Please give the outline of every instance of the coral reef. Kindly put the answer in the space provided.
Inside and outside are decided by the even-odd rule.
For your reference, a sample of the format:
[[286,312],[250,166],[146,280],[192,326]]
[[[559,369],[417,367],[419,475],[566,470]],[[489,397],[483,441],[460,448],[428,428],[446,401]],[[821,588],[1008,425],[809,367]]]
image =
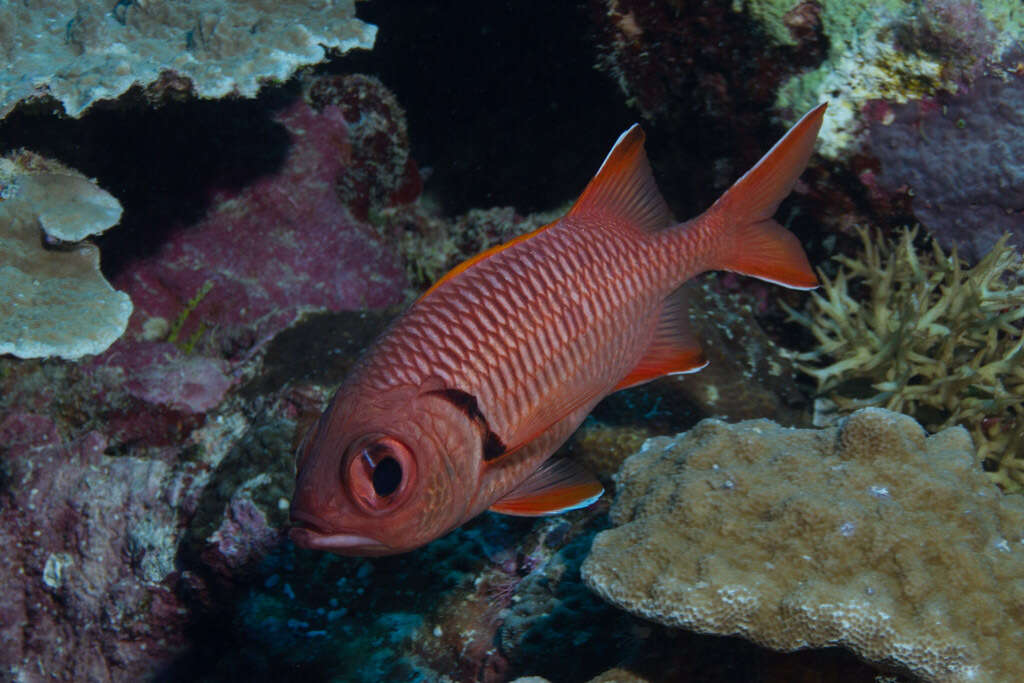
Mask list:
[[[345,558],[296,550],[291,544],[276,547],[266,558],[238,600],[231,633],[212,625],[211,655],[218,659],[217,670],[237,676],[278,671],[283,676],[298,667],[321,672],[323,677],[354,681],[407,680],[418,674],[428,680],[501,680],[502,658],[492,645],[497,613],[511,594],[496,600],[493,584],[516,572],[516,554],[508,549],[514,538],[506,520],[492,515],[412,554],[379,560]],[[204,656],[202,666],[211,665]]]
[[1013,681],[1024,675],[1017,653],[1024,644],[1024,498],[1002,495],[973,465],[973,450],[968,432],[956,426],[929,437],[913,419],[875,407],[851,414],[838,428],[794,431],[763,419],[731,425],[708,419],[686,434],[649,440],[620,470],[611,516],[614,528],[599,534],[581,570],[586,583],[603,598],[646,619],[703,632],[741,635],[765,646],[785,650],[841,644],[868,660],[899,666],[927,680]]
[[612,425],[603,423],[593,418],[588,418],[572,437],[569,442],[570,451],[587,469],[603,480],[610,480],[626,458],[636,452],[646,439],[655,435],[654,431],[646,427],[631,425]]
[[[286,453],[296,424],[285,416],[287,400],[267,407],[259,423],[221,403],[219,414],[202,423],[201,417],[171,443],[155,445],[159,437],[149,431],[132,439],[119,432],[122,422],[139,431],[166,417],[125,400],[110,381],[91,408],[100,414],[83,418],[103,431],[79,424],[80,414],[53,418],[4,405],[6,416],[0,423],[0,539],[10,551],[0,561],[0,580],[7,596],[0,620],[0,638],[6,644],[0,657],[0,675],[30,680],[41,671],[60,680],[110,681],[146,678],[181,654],[189,643],[185,628],[222,581],[237,581],[282,540],[283,507],[293,477]],[[62,393],[82,390],[70,372],[60,385],[51,374],[49,385]],[[103,381],[94,374],[88,384]]]
[[[602,63],[656,128],[650,130],[654,165],[672,164],[673,206],[689,216],[744,170],[774,139],[772,108],[779,85],[826,58],[825,1],[703,3],[686,0],[592,0],[594,31],[575,2],[544,11],[543,34],[529,8],[493,10],[379,3],[356,4],[362,16],[402,13],[412,25],[378,74],[402,94],[412,125],[395,96],[372,76],[299,78],[249,101],[193,101],[193,96],[245,95],[332,51],[373,44],[374,28],[354,20],[353,3],[250,5],[131,0],[96,8],[58,1],[0,6],[0,46],[11,68],[0,79],[0,109],[12,144],[58,139],[52,153],[117,189],[129,221],[103,238],[105,273],[137,304],[127,332],[112,348],[83,363],[0,358],[0,540],[12,549],[0,561],[0,580],[9,598],[0,609],[0,679],[177,680],[505,680],[535,672],[554,682],[578,683],[614,666],[596,680],[707,681],[873,680],[876,671],[839,649],[783,656],[736,638],[701,636],[645,621],[598,599],[578,574],[596,530],[605,527],[612,488],[598,507],[554,518],[526,521],[487,515],[414,554],[397,558],[347,559],[297,550],[281,537],[293,480],[290,453],[358,355],[397,313],[399,305],[463,259],[559,216],[526,214],[569,198],[581,155],[602,154],[600,124],[618,132],[627,112],[592,94],[602,84],[533,70],[578,61],[595,81],[589,42],[596,32]],[[689,428],[703,415],[744,418],[770,414],[780,423],[800,425],[809,413],[804,388],[793,383],[793,362],[771,342],[783,335],[771,288],[721,275],[703,282],[690,315],[713,364],[697,376],[667,379],[618,394],[602,404],[566,449],[607,479],[650,435]],[[915,46],[963,44],[944,79],[974,71],[978,44],[1002,40],[996,19],[974,20],[974,33],[948,33],[960,24],[933,10],[930,23],[894,23],[881,39],[924,62],[941,60]],[[786,225],[821,232],[820,178],[847,170],[818,164],[779,215]],[[916,209],[932,203],[949,213],[951,198],[916,187],[909,157],[884,157],[877,186],[900,200],[914,186]],[[416,31],[448,44],[449,63],[426,57]],[[54,236],[71,213],[36,211],[39,223]],[[465,37],[495,46],[487,60],[466,60]],[[522,33],[557,37],[522,59]],[[64,231],[45,251],[63,256],[81,236]],[[0,212],[29,196],[4,184]],[[918,6],[959,11],[967,2],[927,0]],[[316,71],[375,66],[361,56]],[[1003,439],[1008,421],[987,419],[981,427]],[[411,100],[403,81],[429,93],[426,107]],[[846,225],[858,198],[832,193],[843,205]],[[889,134],[912,134],[901,109]],[[433,202],[455,203],[462,216],[444,217]],[[518,208],[473,209],[503,196]],[[930,587],[915,564],[909,591]],[[961,586],[958,567],[933,579]],[[477,66],[469,80],[455,78],[458,63]],[[413,204],[428,176],[432,193]],[[572,17],[574,26],[553,26],[554,17]],[[441,124],[426,130],[423,108]],[[859,116],[885,115],[885,102]],[[140,144],[145,134],[172,143]],[[479,102],[501,116],[480,116]]]
[[127,394],[147,404],[166,407],[185,413],[204,413],[216,407],[233,383],[228,363],[222,359],[187,354],[170,343],[142,343],[121,345],[94,361],[94,367],[116,368],[122,372],[122,387]]
[[372,49],[377,28],[356,19],[353,0],[315,4],[294,0],[283,2],[182,2],[178,0],[128,1],[96,6],[68,0],[52,0],[44,6],[5,2],[0,8],[0,51],[7,66],[0,79],[0,119],[23,99],[48,95],[59,101],[67,114],[76,118],[96,100],[116,98],[134,85],[152,85],[159,90],[192,90],[201,97],[219,98],[233,93],[253,97],[264,80],[286,80],[299,66],[321,62],[329,51],[344,52],[356,48]]
[[656,166],[662,161],[673,184],[662,188],[670,205],[686,205],[694,213],[711,203],[724,189],[751,166],[779,135],[772,126],[771,113],[779,86],[806,66],[817,63],[826,43],[820,37],[814,13],[793,12],[793,29],[802,37],[797,47],[775,45],[758,36],[756,23],[742,10],[740,3],[702,2],[691,0],[590,0],[591,19],[595,26],[598,53],[597,66],[617,81],[630,106],[648,121],[658,124],[662,160],[656,149],[649,149]]
[[[354,157],[373,159],[371,151],[354,152],[348,122],[337,107],[329,104],[318,111],[299,100],[277,115],[294,142],[280,171],[237,191],[215,192],[209,213],[196,225],[179,227],[151,257],[131,263],[114,282],[130,294],[138,310],[128,327],[129,342],[162,342],[172,334],[178,342],[202,336],[188,344],[196,354],[240,360],[307,311],[384,307],[401,301],[404,282],[395,256],[368,229],[352,219],[337,194],[338,181],[350,172],[364,172],[345,163]],[[184,307],[188,317],[177,322]]]
[[[743,14],[727,4],[697,3],[686,0],[664,0],[660,2],[645,2],[633,0],[593,0],[591,16],[599,32],[599,50],[598,67],[608,72],[617,82],[631,104],[648,120],[679,117],[682,113],[673,111],[674,105],[694,109],[693,91],[697,92],[697,109],[704,113],[728,111],[739,116],[750,102],[769,97],[790,67],[772,63],[773,59],[760,59],[765,47],[751,42],[751,24]],[[746,103],[737,96],[742,88],[746,89]]]
[[823,293],[812,296],[809,315],[789,309],[793,319],[810,330],[820,346],[800,356],[803,370],[818,379],[818,388],[843,411],[873,405],[910,414],[932,431],[958,424],[968,427],[979,444],[979,456],[1002,486],[1018,490],[1024,482],[1024,372],[1020,354],[1024,344],[1024,280],[1020,273],[1021,257],[1002,240],[973,268],[966,268],[955,254],[947,256],[933,240],[931,252],[919,253],[914,244],[915,230],[906,230],[897,241],[888,242],[864,228],[860,232],[864,253],[857,258],[836,257],[842,267],[834,278],[823,277]]
[[[574,630],[572,621],[585,621],[584,612],[596,607],[592,614],[602,611],[603,605],[581,604],[579,596],[586,593],[576,578],[583,550],[589,546],[589,535],[579,533],[595,515],[591,513],[544,520],[524,537],[514,540],[514,544],[484,546],[488,561],[472,582],[442,597],[426,619],[416,646],[419,656],[437,671],[447,673],[458,680],[506,680],[512,660],[519,669],[528,666],[526,660],[550,649],[551,623],[559,620],[570,631]],[[535,626],[538,630],[532,646],[523,646],[524,632]],[[587,664],[574,665],[585,669]],[[564,671],[574,668],[572,663]]]
[[22,151],[0,160],[0,352],[27,358],[57,356],[72,360],[104,351],[125,331],[133,306],[127,294],[114,290],[100,272],[98,248],[81,240],[114,226],[121,218],[121,207],[117,200],[81,174],[30,152]]
[[716,273],[706,277],[694,285],[690,299],[690,318],[695,336],[699,340],[710,365],[696,375],[675,377],[670,380],[689,401],[701,407],[705,415],[742,419],[751,419],[771,414],[782,424],[800,425],[806,422],[805,414],[809,400],[791,380],[795,370],[794,364],[773,342],[759,314],[778,309],[774,300],[784,301],[785,292],[769,291],[759,283],[747,282],[738,283],[735,275]]
[[118,201],[92,181],[56,162],[22,150],[7,159],[0,160],[0,182],[4,202],[13,202],[23,211],[36,217],[41,228],[51,239],[67,242],[78,242],[90,236],[97,235],[114,226],[121,220],[122,208]]
[[[381,324],[378,314],[349,313],[330,330],[310,324],[302,341],[267,349],[277,334],[311,312],[382,306],[401,302],[405,279],[397,260],[366,225],[354,220],[337,192],[352,157],[376,164],[373,153],[353,154],[348,124],[338,107],[327,102],[318,112],[301,99],[281,108],[277,117],[293,141],[281,168],[242,188],[212,191],[209,211],[199,223],[175,226],[150,256],[128,260],[113,279],[137,301],[127,332],[108,350],[81,364],[0,358],[0,539],[14,549],[0,561],[0,580],[10,597],[1,620],[5,645],[0,660],[0,677],[34,676],[36,661],[56,678],[105,681],[147,678],[166,665],[191,641],[186,627],[221,612],[267,554],[280,549],[293,478],[291,458],[298,423],[311,408],[319,411],[326,397],[305,386],[289,387],[315,362],[323,373],[350,361]],[[1,205],[0,211],[14,210],[20,201],[9,182]],[[328,332],[337,336],[312,342],[309,336]],[[67,257],[63,243],[46,248]],[[42,234],[34,218],[34,240],[41,244]],[[335,373],[317,380],[337,382]]]
[[346,123],[350,143],[347,147],[346,173],[339,177],[337,189],[339,196],[356,218],[362,221],[397,203],[409,203],[417,197],[422,185],[415,163],[409,155],[409,141],[405,114],[394,95],[376,78],[360,74],[340,76],[323,76],[307,81],[305,98],[318,112],[327,107],[338,107]]
[[[247,584],[228,631],[211,626],[210,656],[216,657],[218,670],[240,678],[255,672],[286,675],[298,667],[331,678],[354,681],[409,680],[505,681],[533,670],[559,681],[583,681],[617,662],[622,655],[641,652],[649,627],[621,649],[618,644],[634,619],[594,598],[579,580],[579,566],[591,542],[593,522],[605,518],[602,510],[591,510],[534,522],[487,514],[424,548],[402,557],[354,559],[296,550],[289,544],[272,550]],[[577,657],[551,658],[551,652],[564,646],[568,634]]]
[[[999,0],[931,0],[913,5],[895,0],[880,2],[872,0],[821,0],[816,17],[829,46],[827,58],[814,69],[788,79],[777,91],[776,108],[789,112],[792,119],[821,101],[830,101],[829,114],[821,130],[818,152],[835,160],[858,150],[863,141],[864,120],[861,113],[873,99],[897,104],[933,96],[940,90],[956,91],[960,84],[970,81],[988,65],[1004,58],[1024,33],[1024,15],[1016,3]],[[767,22],[769,34],[777,34],[775,17],[788,6],[795,9],[800,3],[795,0],[759,0],[746,3],[754,8],[750,14]]]
[[192,482],[195,492],[185,509],[188,524],[182,536],[179,557],[189,568],[186,579],[191,591],[209,595],[246,580],[266,556],[281,544],[286,520],[286,502],[291,493],[292,463],[284,454],[291,452],[297,424],[290,414],[289,397],[286,393],[281,400],[266,404],[262,414],[249,417],[235,413],[213,420],[192,435],[189,442],[192,451],[183,466],[188,472],[193,468],[203,473]]
[[1024,126],[1024,71],[979,77],[955,94],[941,93],[935,98],[903,104],[878,104],[870,108],[869,150],[882,166],[876,181],[880,189],[908,197],[915,216],[947,251],[955,246],[968,261],[976,262],[989,252],[1003,233],[1012,233],[1019,243],[1024,236],[1024,140],[1019,132]]
[[[579,578],[579,568],[593,540],[593,531],[580,533],[581,520],[569,518],[552,520],[537,536],[543,545],[532,547],[522,578],[501,613],[501,622],[496,641],[500,650],[511,663],[510,668],[518,672],[540,672],[554,681],[585,680],[601,671],[602,667],[638,656],[644,650],[646,631],[634,632],[633,620],[609,610],[609,606],[594,598]],[[563,643],[571,646],[574,656],[551,662],[553,634],[564,634]],[[609,643],[617,643],[613,654],[608,652]]]
[[395,245],[405,264],[411,294],[415,296],[428,288],[449,270],[468,258],[559,218],[564,213],[559,211],[521,216],[511,207],[497,207],[489,209],[473,209],[451,220],[439,216],[431,207],[416,203],[382,210],[374,216],[374,226],[382,238]]
[[[912,3],[895,0],[743,0],[730,4],[665,0],[653,3],[630,0],[591,0],[592,18],[596,26],[600,66],[614,77],[639,114],[658,123],[662,160],[655,148],[651,157],[683,181],[667,189],[670,204],[698,207],[714,199],[716,192],[738,176],[772,137],[771,124],[792,121],[820,102],[830,102],[816,149],[820,156],[795,189],[800,207],[782,219],[813,251],[823,236],[822,226],[844,232],[857,223],[918,220],[941,234],[944,246],[959,243],[968,257],[980,257],[1003,231],[1020,229],[1022,208],[1019,139],[1020,46],[1024,31],[1024,10],[1014,0],[924,0]],[[849,189],[856,176],[864,186],[859,192]],[[817,202],[827,202],[827,213],[814,207]]]

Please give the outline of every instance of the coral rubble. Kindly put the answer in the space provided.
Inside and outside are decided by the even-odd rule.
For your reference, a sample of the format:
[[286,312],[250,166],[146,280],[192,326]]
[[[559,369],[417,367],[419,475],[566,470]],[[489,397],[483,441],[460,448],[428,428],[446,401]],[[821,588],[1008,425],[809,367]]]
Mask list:
[[191,88],[201,97],[217,98],[233,93],[253,97],[264,80],[286,80],[299,66],[321,62],[329,51],[345,52],[354,48],[373,48],[377,28],[356,19],[353,0],[322,3],[287,0],[283,2],[184,2],[180,0],[153,0],[99,4],[52,0],[45,4],[5,3],[0,6],[0,47],[6,66],[0,77],[0,119],[22,99],[48,95],[62,103],[66,113],[76,118],[96,100],[116,98],[133,86],[160,83],[171,89]]
[[790,310],[792,318],[810,330],[819,347],[802,355],[803,370],[816,378],[820,389],[845,412],[871,404],[910,414],[932,431],[958,424],[968,427],[979,444],[979,454],[1001,485],[1018,489],[1024,482],[1024,364],[1020,361],[1024,342],[1024,280],[1020,272],[1021,257],[1002,240],[975,266],[967,269],[954,253],[947,256],[934,241],[930,252],[918,253],[914,244],[915,230],[908,230],[896,241],[888,243],[866,229],[860,230],[864,253],[859,258],[837,257],[842,266],[835,278],[823,277],[823,293],[812,296],[809,315]]
[[842,644],[866,659],[903,668],[927,680],[1007,681],[1024,677],[1018,654],[1024,643],[1024,498],[1004,495],[973,467],[973,450],[968,432],[956,426],[929,437],[913,419],[875,407],[856,411],[837,428],[794,431],[764,419],[731,425],[708,419],[681,436],[650,439],[617,474],[617,492],[611,514],[614,529],[599,533],[581,571],[587,584],[604,599],[649,620],[703,632],[739,635],[781,651]]
[[113,289],[100,272],[98,247],[80,240],[108,229],[120,220],[122,210],[117,200],[81,174],[32,153],[22,151],[0,160],[0,352],[26,358],[57,356],[72,360],[104,351],[125,332],[133,305],[127,294]]

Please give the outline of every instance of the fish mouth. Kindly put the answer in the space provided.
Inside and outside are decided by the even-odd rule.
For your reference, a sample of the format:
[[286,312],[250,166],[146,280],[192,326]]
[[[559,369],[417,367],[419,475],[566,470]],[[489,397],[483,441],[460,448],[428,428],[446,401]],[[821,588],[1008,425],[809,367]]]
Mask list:
[[327,551],[343,555],[380,555],[393,553],[389,547],[375,539],[359,534],[326,530],[327,526],[321,519],[300,511],[292,511],[290,515],[292,527],[287,534],[294,544],[307,549]]

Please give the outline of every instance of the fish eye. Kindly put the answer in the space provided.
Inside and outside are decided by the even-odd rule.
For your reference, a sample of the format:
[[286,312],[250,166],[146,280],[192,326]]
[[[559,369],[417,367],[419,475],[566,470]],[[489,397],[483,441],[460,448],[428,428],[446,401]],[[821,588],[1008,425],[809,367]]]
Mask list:
[[415,465],[410,452],[403,444],[392,438],[378,436],[362,440],[354,445],[346,465],[343,469],[343,482],[348,488],[353,498],[365,509],[370,512],[384,512],[400,500],[408,489],[407,482]]
[[386,457],[378,463],[373,470],[372,481],[374,489],[378,496],[389,496],[396,490],[401,482],[402,476],[402,471],[401,466],[398,461],[391,457]]

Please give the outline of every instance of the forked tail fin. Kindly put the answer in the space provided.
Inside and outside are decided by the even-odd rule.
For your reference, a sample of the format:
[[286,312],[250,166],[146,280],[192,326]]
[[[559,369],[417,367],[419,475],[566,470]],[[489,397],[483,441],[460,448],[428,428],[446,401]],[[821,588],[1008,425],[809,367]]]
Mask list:
[[738,180],[697,221],[710,223],[722,231],[719,246],[707,268],[729,270],[795,289],[812,289],[818,286],[818,281],[797,238],[772,218],[782,200],[788,195],[808,162],[828,103],[820,105],[803,116],[772,148],[759,162]]

